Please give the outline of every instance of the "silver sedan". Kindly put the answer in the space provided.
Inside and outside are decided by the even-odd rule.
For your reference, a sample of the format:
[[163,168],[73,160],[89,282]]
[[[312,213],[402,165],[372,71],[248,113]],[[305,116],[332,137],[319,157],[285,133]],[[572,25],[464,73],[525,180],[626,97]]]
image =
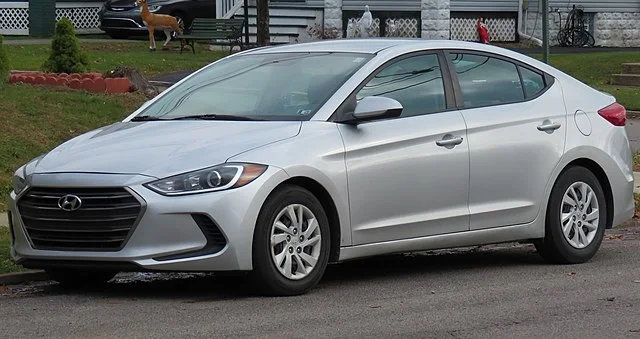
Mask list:
[[107,282],[119,271],[194,271],[247,273],[264,293],[279,295],[302,294],[316,286],[329,263],[383,254],[516,241],[531,242],[548,262],[576,264],[590,260],[598,251],[606,229],[626,221],[634,212],[631,151],[625,130],[626,112],[613,96],[591,88],[552,67],[516,52],[482,44],[448,41],[368,39],[327,41],[257,49],[236,54],[204,67],[150,101],[122,121],[76,137],[16,170],[9,202],[13,259],[25,267],[46,269],[52,278],[68,286]]

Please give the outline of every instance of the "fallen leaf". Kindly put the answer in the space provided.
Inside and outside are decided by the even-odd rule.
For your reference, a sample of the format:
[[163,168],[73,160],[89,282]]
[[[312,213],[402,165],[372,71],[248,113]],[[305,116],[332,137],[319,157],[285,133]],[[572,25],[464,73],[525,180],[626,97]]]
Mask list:
[[571,272],[566,274],[569,276],[573,276],[577,274],[575,272]]
[[629,330],[629,332],[635,333],[639,333],[640,332],[640,328],[638,329]]
[[370,305],[369,308],[381,308],[381,306],[379,305]]
[[635,280],[634,283],[640,283],[640,280]]
[[615,297],[610,297],[606,299],[608,300],[606,301],[610,301],[610,302],[615,300]]

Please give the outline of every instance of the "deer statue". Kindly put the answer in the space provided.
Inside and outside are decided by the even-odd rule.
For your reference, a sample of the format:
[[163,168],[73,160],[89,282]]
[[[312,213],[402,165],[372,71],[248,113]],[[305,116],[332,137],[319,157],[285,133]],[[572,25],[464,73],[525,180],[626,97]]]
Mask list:
[[149,40],[150,44],[149,49],[151,51],[155,51],[156,47],[154,34],[156,29],[163,30],[166,36],[166,40],[163,47],[167,45],[171,38],[172,32],[175,32],[179,34],[183,33],[175,17],[169,15],[159,14],[154,14],[149,11],[147,0],[135,0],[135,6],[141,6],[141,16],[144,23],[147,27],[149,34]]

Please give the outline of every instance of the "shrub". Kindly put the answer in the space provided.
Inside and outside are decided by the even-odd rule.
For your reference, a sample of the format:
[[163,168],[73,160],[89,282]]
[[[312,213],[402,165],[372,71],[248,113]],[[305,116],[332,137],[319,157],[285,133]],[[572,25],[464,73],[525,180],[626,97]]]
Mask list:
[[3,38],[1,34],[0,37],[0,85],[6,82],[7,82],[8,78],[9,69],[8,58],[4,50],[3,45]]
[[73,24],[67,18],[63,18],[56,23],[55,34],[51,46],[51,53],[49,59],[44,63],[43,68],[46,72],[63,73],[82,73],[88,71],[88,59],[85,53],[80,49],[78,40],[75,34]]

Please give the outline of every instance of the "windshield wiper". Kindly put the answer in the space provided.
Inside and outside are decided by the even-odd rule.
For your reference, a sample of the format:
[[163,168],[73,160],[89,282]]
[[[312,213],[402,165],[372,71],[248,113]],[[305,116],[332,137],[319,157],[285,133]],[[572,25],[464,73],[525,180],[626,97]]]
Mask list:
[[137,116],[131,119],[131,121],[156,121],[165,120],[154,116],[144,115],[140,116]]
[[162,120],[217,120],[238,121],[262,121],[263,119],[254,118],[250,117],[234,115],[216,114],[203,114],[199,115],[193,115],[164,119]]

